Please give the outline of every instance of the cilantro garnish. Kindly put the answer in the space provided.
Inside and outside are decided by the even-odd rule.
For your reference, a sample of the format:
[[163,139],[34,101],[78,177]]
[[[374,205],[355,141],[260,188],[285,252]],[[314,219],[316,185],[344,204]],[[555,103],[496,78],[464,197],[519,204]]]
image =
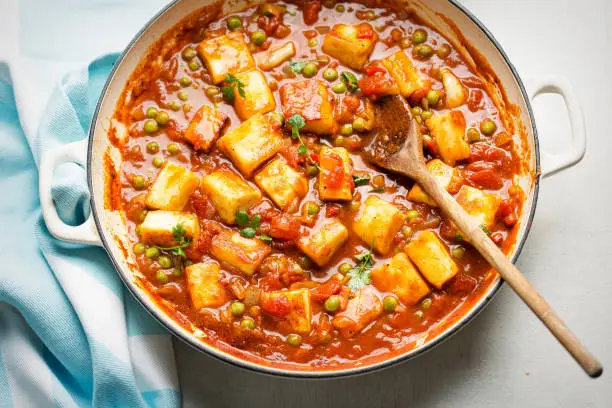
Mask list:
[[347,285],[351,290],[356,291],[360,289],[364,286],[370,284],[371,280],[371,269],[373,265],[372,254],[371,249],[358,254],[354,257],[359,263],[346,274],[350,279],[347,283]]
[[370,179],[368,176],[361,176],[353,175],[353,179],[356,187],[367,185],[369,183]]
[[458,241],[463,241],[464,239],[462,235],[458,233],[454,235],[454,239]]
[[[305,143],[301,139],[299,131],[305,127],[306,123],[304,118],[299,114],[294,114],[286,121],[291,127],[292,131],[291,138],[295,140],[299,140],[300,144],[297,151],[299,155],[308,155],[309,150]],[[309,155],[308,158],[312,165],[318,167],[318,163],[316,163]]]
[[341,77],[341,81],[346,85],[347,89],[353,92],[359,89],[356,76],[354,74],[344,71],[346,72],[342,72]]
[[288,65],[293,72],[297,74],[301,74],[304,68],[308,63],[307,61],[291,61]]
[[236,77],[228,72],[224,80],[227,86],[223,86],[221,89],[223,96],[228,102],[233,103],[235,99],[234,88],[238,87],[237,88],[239,94],[241,98],[245,98],[246,94],[244,90],[244,84]]
[[480,227],[485,234],[490,235],[491,233],[489,229],[488,229],[486,225],[482,224],[481,223]]
[[156,246],[160,251],[164,251],[171,252],[172,254],[182,258],[186,258],[186,253],[185,255],[184,249],[188,247],[191,242],[191,238],[186,237],[186,231],[184,227],[181,223],[177,223],[172,229],[173,238],[176,244],[176,245],[170,247],[166,247]]
[[385,191],[385,187],[383,186],[379,187],[373,188],[368,192],[380,193],[384,193]]
[[[240,233],[243,237],[250,238],[256,237],[258,228],[260,227],[261,218],[258,214],[250,218],[248,214],[245,210],[238,210],[235,215],[235,220],[236,224],[243,228],[240,231]],[[257,238],[258,238],[267,243],[271,243],[272,238],[265,234],[261,233]]]

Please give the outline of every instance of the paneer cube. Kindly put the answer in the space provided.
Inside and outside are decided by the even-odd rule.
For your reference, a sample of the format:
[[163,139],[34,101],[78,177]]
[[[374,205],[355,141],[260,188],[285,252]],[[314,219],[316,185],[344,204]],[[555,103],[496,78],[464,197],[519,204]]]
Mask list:
[[353,225],[353,230],[368,246],[372,245],[375,250],[381,254],[386,255],[390,253],[392,249],[393,239],[402,227],[406,217],[399,209],[392,204],[376,196],[369,196],[365,201],[360,212]]
[[228,301],[228,295],[224,286],[220,281],[221,276],[219,264],[213,261],[209,261],[204,263],[199,263],[190,265],[185,268],[185,272],[187,283],[187,287],[191,300],[192,304],[196,310],[208,307],[216,308],[224,304]]
[[258,239],[242,237],[239,232],[231,231],[224,231],[214,236],[212,240],[211,247],[211,252],[212,256],[222,263],[237,269],[247,276],[253,275],[263,260],[271,251],[270,247]]
[[261,194],[259,190],[246,182],[236,173],[228,169],[223,168],[215,171],[203,177],[201,184],[201,190],[208,195],[211,200],[221,219],[226,223],[233,224],[235,220],[235,215],[238,210],[247,210],[261,200]]
[[323,52],[334,58],[338,59],[343,64],[355,70],[361,70],[367,61],[373,50],[378,37],[371,25],[367,23],[362,23],[357,25],[338,24],[334,25],[331,31],[325,35],[322,47]]
[[304,118],[306,125],[302,130],[305,132],[310,132],[322,135],[335,133],[336,125],[333,115],[333,110],[332,101],[327,88],[325,84],[318,80],[312,79],[303,81],[285,84],[280,89],[280,94],[283,113],[285,118],[289,118],[295,114],[299,114]]
[[258,68],[267,71],[272,69],[280,65],[284,62],[291,59],[296,53],[295,45],[291,40],[279,46],[273,46],[265,51],[255,54],[255,58]]
[[332,218],[326,218],[313,228],[314,229],[303,232],[298,242],[298,248],[302,251],[318,265],[321,267],[328,263],[334,254],[348,239],[348,230],[338,219]]
[[288,213],[293,213],[298,209],[301,199],[307,194],[309,186],[308,182],[304,175],[296,170],[288,164],[284,158],[278,156],[269,163],[254,176],[255,183],[270,197],[279,208]]
[[396,82],[403,97],[408,97],[418,90],[428,90],[430,87],[430,83],[419,74],[411,60],[404,51],[397,51],[397,52],[387,57],[381,61],[383,65],[389,72]]
[[185,133],[185,139],[192,144],[195,150],[201,150],[205,152],[209,151],[216,140],[219,136],[228,119],[227,115],[224,114],[207,105],[203,105],[196,113],[192,119]]
[[221,83],[225,78],[228,73],[235,74],[256,68],[255,63],[244,39],[241,31],[233,31],[226,35],[204,40],[198,45],[198,53],[205,64],[212,80],[216,84]]
[[406,251],[410,259],[417,267],[421,273],[427,280],[430,283],[440,290],[446,282],[452,278],[459,272],[459,268],[453,260],[446,247],[433,231],[423,231],[407,245]]
[[372,270],[371,274],[372,284],[379,290],[383,292],[392,292],[406,305],[414,305],[424,297],[430,293],[430,288],[409,259],[405,253],[401,252],[393,256],[390,261]]
[[179,211],[184,208],[193,192],[197,189],[200,181],[196,175],[185,167],[171,162],[167,162],[163,169],[159,172],[146,197],[146,205],[151,208],[155,209],[171,211]]
[[366,286],[358,291],[349,301],[346,309],[336,314],[332,320],[332,324],[340,333],[345,338],[350,338],[357,334],[377,318],[381,315],[383,309],[382,304],[375,291],[370,287]]
[[190,213],[157,210],[159,211],[151,211],[147,212],[146,216],[140,227],[140,236],[144,244],[156,245],[164,247],[170,247],[177,244],[174,237],[174,229],[181,224],[185,231],[185,237],[190,239],[194,242],[197,242],[200,232],[199,220],[196,216]]
[[462,111],[454,110],[443,114],[434,116],[426,120],[426,125],[435,139],[441,156],[443,161],[449,165],[454,166],[456,161],[468,158],[470,155],[470,148],[465,138],[465,132],[466,124]]
[[229,157],[232,162],[242,173],[245,177],[250,178],[255,170],[262,164],[280,151],[284,144],[280,131],[280,125],[271,118],[270,114],[255,114],[235,128],[221,137],[217,143],[218,147]]
[[457,107],[463,104],[467,101],[468,96],[468,92],[457,77],[448,69],[442,69],[440,72],[445,92],[445,103],[447,108],[452,109]]
[[320,169],[318,183],[319,196],[321,200],[351,200],[353,195],[354,182],[352,176],[353,169],[351,159],[346,149],[341,147],[330,148],[326,146],[322,146],[319,153],[319,165]]
[[240,119],[245,120],[257,113],[265,113],[273,111],[276,107],[276,102],[264,76],[258,69],[251,70],[235,75],[243,85],[244,97],[241,96],[238,87],[234,85],[234,107]]
[[456,196],[456,200],[474,220],[479,226],[484,226],[488,228],[491,228],[495,222],[496,214],[501,202],[501,198],[499,195],[485,192],[467,185],[463,185]]
[[[442,161],[438,159],[433,159],[426,164],[429,171],[436,180],[438,184],[447,190],[451,182],[452,178],[456,173],[456,169],[446,164]],[[416,182],[407,195],[407,199],[414,202],[418,202],[426,204],[432,207],[437,207],[437,203],[430,198]]]
[[290,326],[292,332],[307,334],[310,332],[312,315],[310,294],[309,289],[302,289],[287,291],[279,291],[262,294],[262,309],[267,310],[266,305],[272,305],[279,303],[289,306],[289,312],[280,318]]

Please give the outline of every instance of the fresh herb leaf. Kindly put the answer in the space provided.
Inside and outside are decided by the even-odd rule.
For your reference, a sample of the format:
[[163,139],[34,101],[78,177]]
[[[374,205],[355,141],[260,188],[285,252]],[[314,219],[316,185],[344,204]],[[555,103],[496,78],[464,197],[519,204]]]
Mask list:
[[369,183],[370,179],[368,176],[361,176],[353,175],[353,179],[356,187],[367,185]]
[[240,229],[240,234],[244,237],[249,238],[253,238],[256,234],[256,230],[250,227],[248,227],[241,230]]
[[346,274],[350,278],[346,285],[352,290],[356,291],[360,289],[371,282],[371,269],[373,265],[371,248],[370,250],[364,251],[354,256],[359,263]]
[[250,221],[248,213],[244,210],[240,210],[236,212],[235,217],[235,222],[240,226],[245,227],[249,225]]
[[261,217],[258,215],[256,215],[252,218],[251,223],[251,228],[255,229],[255,230],[259,228],[260,227],[260,223]]
[[454,235],[454,239],[458,241],[463,241],[464,239],[462,235],[458,233]]
[[490,235],[491,233],[489,229],[488,229],[486,225],[482,224],[481,223],[480,227],[485,234]]
[[301,74],[304,68],[308,63],[307,61],[291,61],[289,64],[289,66],[293,72],[297,74]]
[[347,89],[353,92],[359,89],[356,76],[354,74],[344,71],[346,72],[342,72],[341,77],[341,81],[346,85]]
[[381,186],[382,187],[373,188],[368,192],[380,193],[384,193],[385,191],[385,187]]
[[186,231],[182,223],[178,223],[172,228],[172,232],[174,240],[178,243],[182,243],[185,239]]
[[233,93],[234,85],[230,85],[232,86],[227,86],[221,87],[221,91],[224,99],[228,102],[230,103],[234,103],[235,99],[234,92]]
[[273,239],[269,236],[263,233],[258,235],[258,238],[264,242],[269,244],[270,243],[271,243]]
[[308,149],[306,145],[302,143],[298,148],[298,154],[300,155],[304,155],[308,153]]
[[169,247],[154,246],[161,251],[169,252],[173,254],[182,258],[187,257],[183,249],[186,248],[190,245],[191,239],[186,237],[186,231],[184,227],[181,223],[177,223],[172,229],[173,238],[176,244],[176,245]]
[[244,84],[235,76],[230,73],[228,73],[225,78],[224,81],[227,85],[221,88],[223,96],[228,102],[233,103],[235,99],[234,88],[237,88],[239,94],[241,98],[245,98],[246,94],[244,88]]
[[300,135],[299,136],[299,131],[306,126],[305,119],[299,114],[295,114],[289,118],[287,122],[290,125],[292,129],[292,136],[291,134],[292,139],[299,139]]

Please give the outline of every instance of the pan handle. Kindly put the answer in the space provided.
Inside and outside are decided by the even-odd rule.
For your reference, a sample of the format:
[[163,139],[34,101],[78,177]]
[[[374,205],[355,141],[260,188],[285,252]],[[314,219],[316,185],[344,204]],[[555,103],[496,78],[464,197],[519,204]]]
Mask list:
[[51,192],[52,182],[54,171],[58,165],[65,163],[76,163],[85,169],[87,164],[87,153],[88,139],[82,140],[58,147],[43,154],[40,162],[39,181],[39,194],[42,212],[46,225],[50,233],[56,238],[68,242],[89,245],[102,246],[102,242],[97,231],[93,218],[92,212],[83,224],[76,226],[72,226],[65,223],[59,217]]
[[527,87],[529,98],[531,102],[540,94],[554,93],[562,96],[566,105],[571,128],[571,144],[567,151],[556,154],[541,152],[541,177],[547,177],[574,165],[583,159],[586,149],[586,132],[585,125],[581,109],[577,99],[569,82],[565,77],[551,75],[539,78],[535,78],[527,80]]

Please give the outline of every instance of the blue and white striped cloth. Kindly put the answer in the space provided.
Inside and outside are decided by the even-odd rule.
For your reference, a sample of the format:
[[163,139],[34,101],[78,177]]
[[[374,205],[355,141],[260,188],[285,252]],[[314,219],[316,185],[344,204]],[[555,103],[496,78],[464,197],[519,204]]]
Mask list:
[[[10,1],[0,17],[0,39],[13,38],[11,42],[0,43],[0,193],[0,353],[0,407],[92,406],[99,407],[173,407],[180,403],[180,395],[170,335],[142,309],[125,289],[102,248],[61,243],[49,234],[42,220],[37,192],[38,164],[42,153],[48,149],[86,137],[95,102],[117,55],[112,54],[83,65],[81,61],[92,54],[100,55],[116,47],[97,38],[91,41],[98,49],[86,49],[87,55],[53,57],[72,45],[59,41],[72,37],[79,45],[88,42],[78,35],[88,21],[104,37],[109,28],[124,25],[131,28],[120,42],[125,44],[133,34],[161,5],[135,0],[127,7],[117,0],[64,1],[48,2],[48,14],[42,1],[24,0],[19,4]],[[85,173],[78,165],[62,165],[55,173],[53,192],[61,218],[71,224],[82,222],[89,212]],[[79,23],[71,27],[67,14],[76,11]],[[70,74],[61,73],[78,64],[86,67]],[[36,22],[37,16],[58,16],[55,20]],[[19,16],[17,25],[7,19],[12,18]],[[136,10],[135,3],[149,11]],[[41,48],[30,48],[37,43]]]

